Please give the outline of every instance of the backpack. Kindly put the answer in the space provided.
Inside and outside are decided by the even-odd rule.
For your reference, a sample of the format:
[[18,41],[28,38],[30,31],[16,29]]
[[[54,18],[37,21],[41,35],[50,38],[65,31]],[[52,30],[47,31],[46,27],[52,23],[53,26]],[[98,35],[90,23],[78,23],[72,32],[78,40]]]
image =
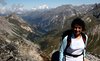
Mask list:
[[[72,32],[72,30],[68,30],[64,32],[62,36],[62,41],[63,39],[67,34],[68,36],[68,37],[66,41],[68,42],[66,48],[64,49],[66,49],[70,46],[71,40],[71,36],[70,35]],[[59,61],[59,51],[55,51],[52,55],[51,60],[52,61]],[[82,34],[82,37],[85,44],[86,38],[86,37],[84,33],[80,33]],[[64,51],[65,53],[65,50]]]
[[[68,35],[67,40],[67,45],[65,49],[64,50],[64,55],[66,50],[70,45],[71,41],[71,35],[73,31],[71,29],[66,31],[65,31],[62,36],[62,41],[64,37]],[[86,37],[84,33],[81,33],[83,41],[84,41],[84,45],[86,41]]]
[[52,55],[51,57],[51,61],[59,61],[59,51],[55,51]]

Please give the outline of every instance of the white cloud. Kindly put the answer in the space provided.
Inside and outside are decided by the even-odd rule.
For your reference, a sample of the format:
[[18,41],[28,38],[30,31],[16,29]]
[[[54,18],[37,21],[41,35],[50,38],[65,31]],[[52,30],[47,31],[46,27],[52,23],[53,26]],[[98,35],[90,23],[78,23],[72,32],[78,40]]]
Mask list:
[[44,4],[37,7],[33,7],[33,8],[28,10],[26,9],[25,9],[24,5],[20,4],[13,4],[12,6],[8,7],[5,6],[4,8],[4,6],[0,8],[0,13],[4,14],[7,13],[11,13],[16,12],[17,14],[21,14],[27,11],[33,10],[32,11],[40,10],[44,10],[49,8],[48,5]]
[[11,8],[14,12],[15,11],[21,10],[22,12],[24,5],[20,4],[13,4]]
[[33,11],[36,11],[38,9],[36,8],[32,8]]
[[0,9],[0,13],[3,14],[6,12],[6,7],[1,7]]
[[33,11],[40,10],[48,9],[49,8],[48,5],[44,4],[37,7],[38,8],[33,7],[32,9]]
[[19,14],[21,14],[25,9],[24,10],[24,5],[20,4],[13,4],[11,7],[11,11],[14,12],[15,12]]
[[44,4],[44,5],[39,6],[38,9],[48,9],[48,5]]
[[11,8],[9,8],[4,6],[0,8],[0,14],[7,14],[12,13],[12,12]]

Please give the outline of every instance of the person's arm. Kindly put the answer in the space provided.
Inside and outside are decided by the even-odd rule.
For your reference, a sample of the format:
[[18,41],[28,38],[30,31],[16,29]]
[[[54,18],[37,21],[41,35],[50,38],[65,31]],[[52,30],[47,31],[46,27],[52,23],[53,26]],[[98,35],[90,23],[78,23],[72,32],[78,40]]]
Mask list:
[[[85,47],[86,49],[88,39],[88,38],[87,34],[86,37]],[[86,56],[86,50],[85,48],[84,50],[84,55],[83,53],[85,59]]]
[[67,35],[63,40],[60,47],[59,53],[60,53],[59,57],[59,61],[63,61],[63,55],[64,57],[63,53],[65,48],[67,44]]

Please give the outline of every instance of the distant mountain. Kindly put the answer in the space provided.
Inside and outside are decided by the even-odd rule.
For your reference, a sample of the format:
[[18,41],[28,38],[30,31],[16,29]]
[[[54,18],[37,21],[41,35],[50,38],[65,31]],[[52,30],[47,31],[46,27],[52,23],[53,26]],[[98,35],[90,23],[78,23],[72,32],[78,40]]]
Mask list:
[[65,21],[67,19],[70,17],[77,15],[85,14],[87,12],[93,9],[93,5],[83,5],[79,6],[67,5],[62,5],[64,6],[59,6],[59,7],[48,10],[42,11],[38,11],[32,12],[22,15],[21,15],[23,19],[24,19],[33,26],[36,26],[38,31],[44,33],[49,31],[54,30],[57,28],[60,29],[58,28],[62,29]]

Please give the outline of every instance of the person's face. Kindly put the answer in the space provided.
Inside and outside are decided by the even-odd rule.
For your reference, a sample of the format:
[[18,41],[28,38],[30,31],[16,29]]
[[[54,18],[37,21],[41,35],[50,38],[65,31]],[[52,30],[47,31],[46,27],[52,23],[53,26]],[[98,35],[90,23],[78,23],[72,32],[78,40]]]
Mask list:
[[80,35],[82,31],[82,27],[81,26],[76,24],[73,28],[74,33],[76,36]]

